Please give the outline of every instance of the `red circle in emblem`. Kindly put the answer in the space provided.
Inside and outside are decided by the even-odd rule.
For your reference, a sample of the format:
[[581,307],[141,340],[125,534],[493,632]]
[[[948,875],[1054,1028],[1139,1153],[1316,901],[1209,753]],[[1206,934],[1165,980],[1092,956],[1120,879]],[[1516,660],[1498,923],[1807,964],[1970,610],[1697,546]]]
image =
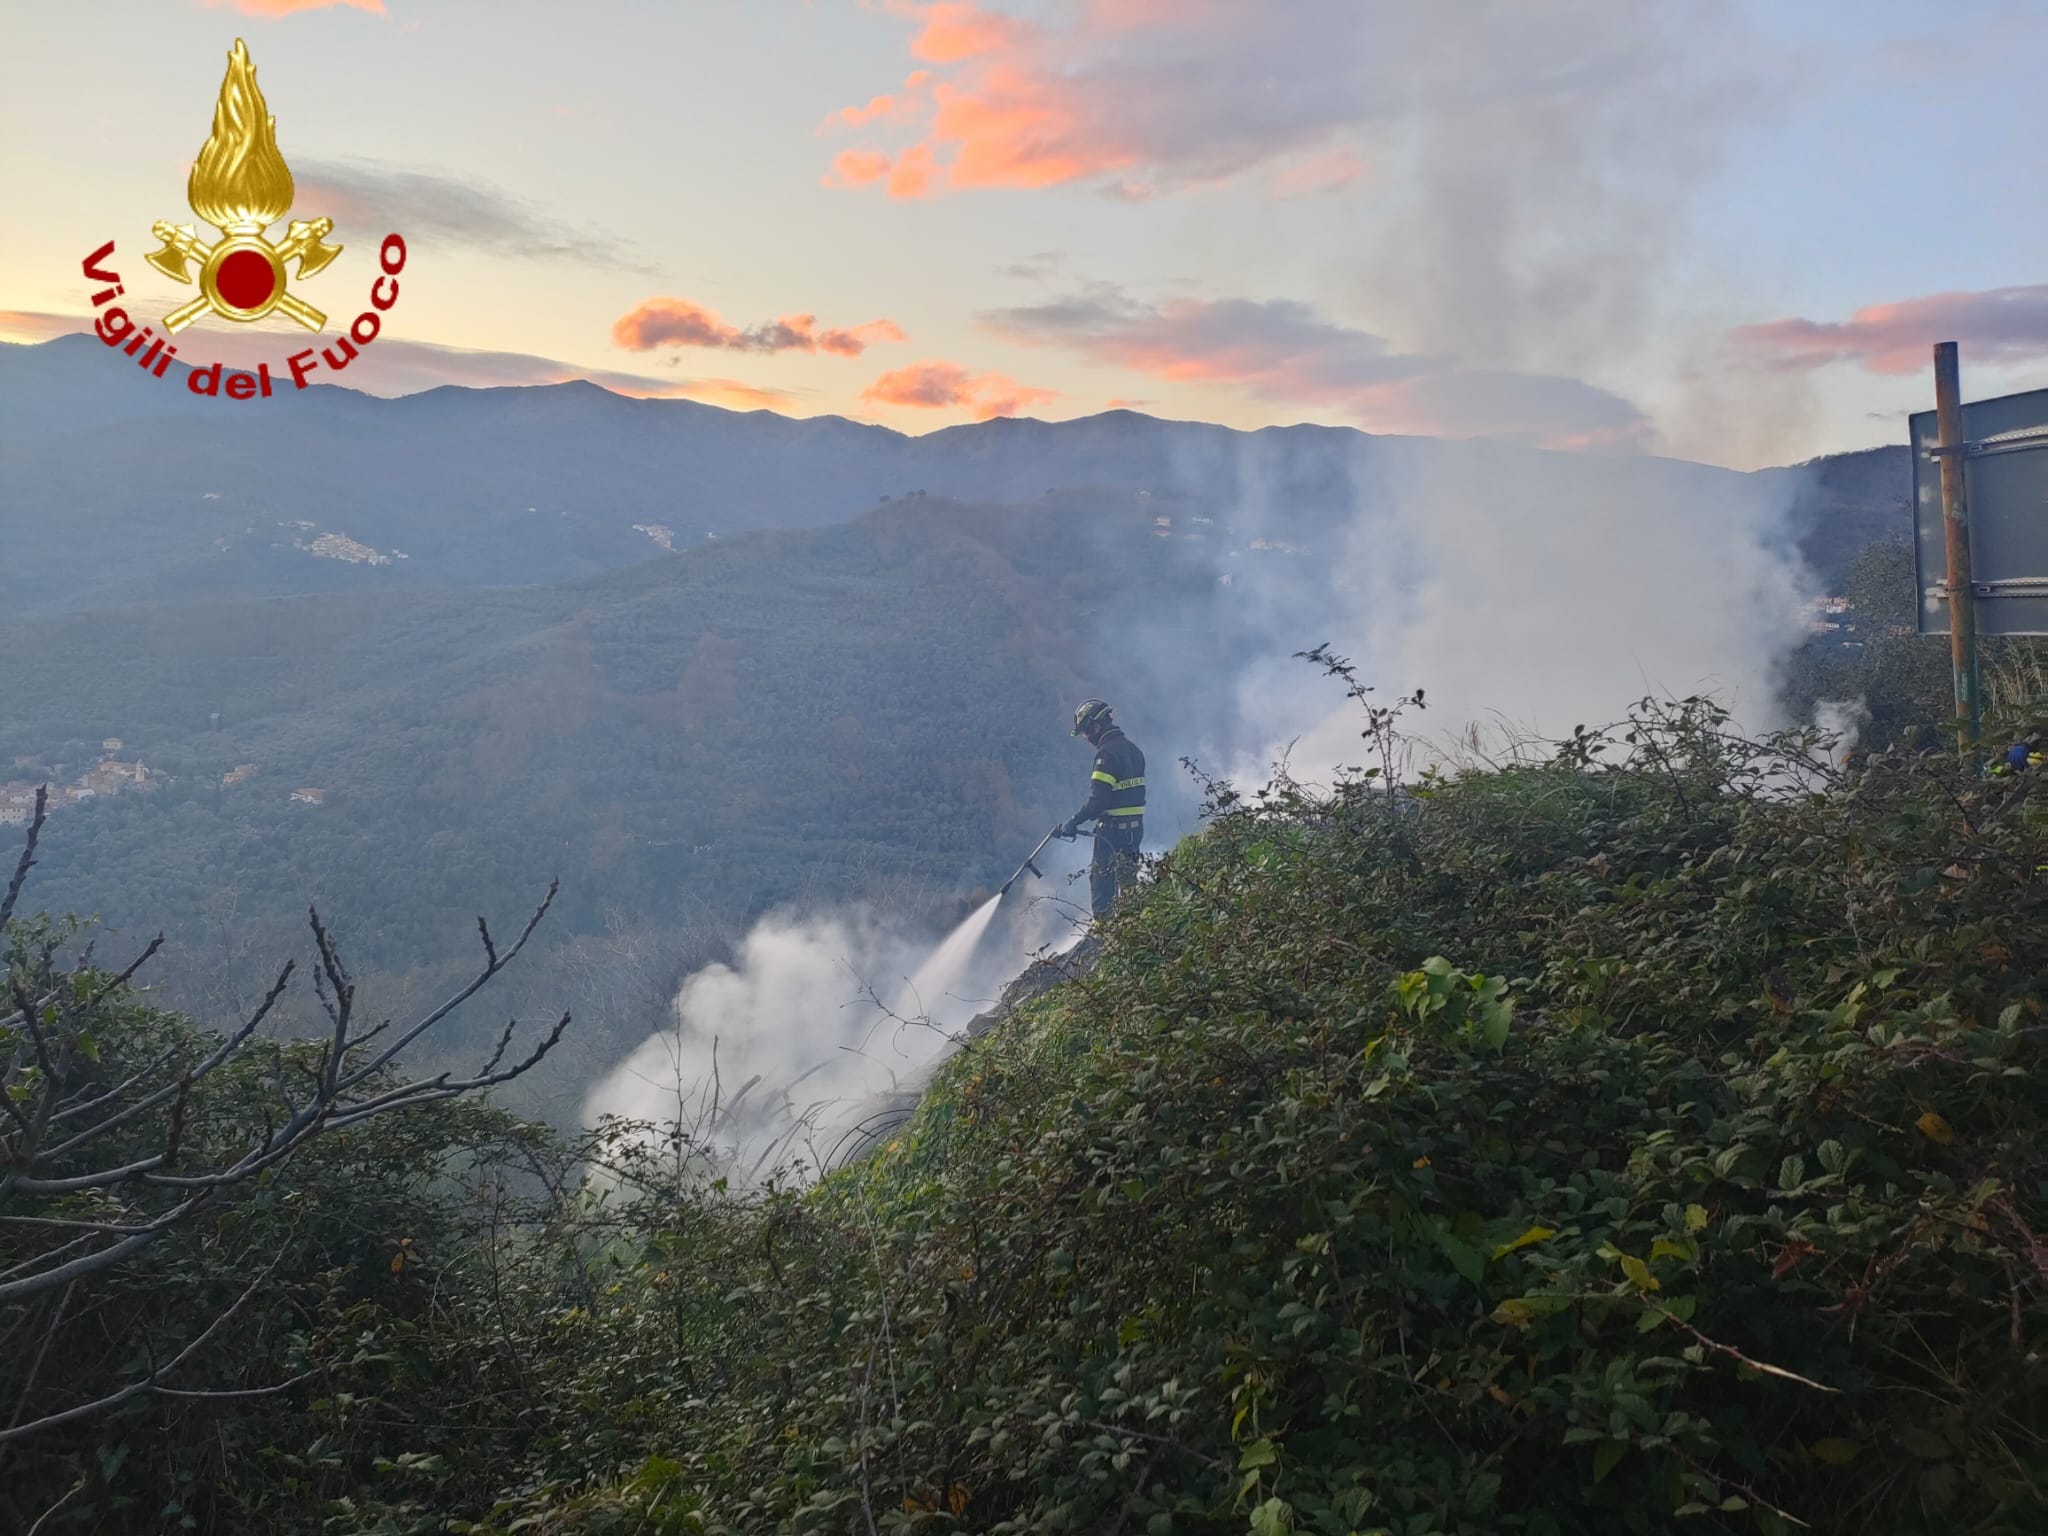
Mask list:
[[230,253],[222,262],[215,276],[215,285],[220,298],[230,307],[243,310],[259,309],[270,300],[274,292],[275,276],[271,262],[260,252],[246,249]]

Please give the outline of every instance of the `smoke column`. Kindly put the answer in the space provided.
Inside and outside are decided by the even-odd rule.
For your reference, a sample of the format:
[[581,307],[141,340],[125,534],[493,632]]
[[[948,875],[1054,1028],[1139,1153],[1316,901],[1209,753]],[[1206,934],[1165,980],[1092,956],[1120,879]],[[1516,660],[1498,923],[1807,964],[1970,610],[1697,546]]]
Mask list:
[[684,982],[674,999],[675,1027],[653,1034],[587,1095],[582,1114],[588,1125],[607,1115],[683,1126],[707,1152],[706,1167],[740,1180],[755,1179],[780,1166],[814,1173],[851,1125],[888,1096],[916,1089],[952,1048],[956,1031],[990,1002],[1033,952],[1062,938],[1067,925],[1056,904],[989,898],[936,947],[916,930],[861,911],[805,917],[783,912],[764,917],[747,935],[732,961],[699,969]]

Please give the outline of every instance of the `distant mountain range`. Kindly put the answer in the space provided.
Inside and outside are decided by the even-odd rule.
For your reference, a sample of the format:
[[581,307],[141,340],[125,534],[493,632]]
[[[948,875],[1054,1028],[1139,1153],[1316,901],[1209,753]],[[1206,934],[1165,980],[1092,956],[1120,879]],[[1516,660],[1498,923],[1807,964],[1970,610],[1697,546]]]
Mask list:
[[[1249,433],[1119,411],[1062,423],[1001,419],[912,437],[874,426],[620,397],[588,384],[431,392],[389,400],[326,387],[245,404],[201,399],[111,359],[93,338],[0,349],[0,651],[10,668],[0,711],[0,822],[36,781],[92,788],[53,819],[31,904],[99,915],[128,938],[169,929],[172,997],[227,1007],[299,941],[309,900],[336,921],[362,971],[404,996],[445,986],[481,909],[508,923],[555,873],[565,882],[546,953],[527,973],[539,1008],[572,976],[610,977],[621,932],[653,936],[654,997],[765,908],[878,902],[946,921],[951,901],[1000,879],[1050,822],[1079,804],[1086,759],[1063,726],[1074,699],[1105,694],[1149,751],[1158,838],[1192,822],[1197,790],[1175,760],[1270,747],[1246,738],[1246,678],[1306,673],[1289,653],[1356,628],[1361,600],[1339,568],[1363,564],[1405,582],[1403,476],[1434,473],[1535,518],[1567,514],[1575,497],[1733,517],[1764,491],[1790,508],[1776,541],[1832,591],[1869,541],[1907,531],[1905,449],[1884,449],[1749,475],[1662,458],[1597,458],[1298,425]],[[578,1072],[605,1068],[646,1023],[596,1001],[604,1019]]]
[[[1455,460],[1480,452],[1557,458],[1498,446],[1377,437],[1347,428],[1292,426],[1249,432],[1115,411],[1059,423],[1004,418],[912,436],[831,416],[801,420],[680,401],[627,399],[587,383],[484,389],[446,387],[392,400],[325,386],[251,402],[200,399],[182,386],[179,369],[157,381],[83,334],[0,350],[0,596],[14,611],[342,592],[526,585],[617,569],[743,531],[842,523],[888,499],[917,494],[1016,504],[1061,488],[1139,491],[1230,509],[1255,496],[1269,525],[1301,538],[1353,516],[1363,481],[1388,453]],[[1838,590],[1849,562],[1872,538],[1907,532],[1908,458],[1902,445],[1759,474],[1785,483],[1791,510],[1787,533],[1828,590]],[[1653,493],[1664,476],[1747,478],[1673,460],[1583,458],[1573,472]]]

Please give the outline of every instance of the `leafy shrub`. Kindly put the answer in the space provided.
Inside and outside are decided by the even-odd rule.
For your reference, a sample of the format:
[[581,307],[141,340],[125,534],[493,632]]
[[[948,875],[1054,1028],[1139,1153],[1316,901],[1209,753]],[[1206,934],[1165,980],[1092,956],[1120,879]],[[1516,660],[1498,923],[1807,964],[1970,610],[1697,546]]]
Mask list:
[[[557,1164],[499,1265],[450,1264],[442,1313],[418,1320],[408,1385],[435,1406],[373,1434],[383,1470],[327,1511],[344,1530],[998,1533],[2023,1532],[2048,1523],[2048,1259],[2040,998],[2048,970],[2048,798],[2031,776],[1986,781],[1946,756],[1874,757],[1843,775],[1803,737],[1741,743],[1712,706],[1694,700],[1571,737],[1551,762],[1419,782],[1411,803],[1370,784],[1217,799],[1210,827],[1163,859],[1147,895],[1112,924],[1097,965],[959,1053],[896,1141],[812,1191],[703,1187],[663,1145],[615,1130],[579,1150],[604,1173],[572,1195]],[[482,1340],[520,1368],[450,1392],[438,1371]]]

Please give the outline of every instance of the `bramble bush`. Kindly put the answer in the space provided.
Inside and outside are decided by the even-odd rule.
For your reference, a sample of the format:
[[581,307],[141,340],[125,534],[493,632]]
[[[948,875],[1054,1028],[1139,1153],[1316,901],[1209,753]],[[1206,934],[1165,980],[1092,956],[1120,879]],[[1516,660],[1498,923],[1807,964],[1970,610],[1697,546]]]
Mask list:
[[[812,1190],[705,1185],[674,1147],[617,1126],[550,1158],[488,1249],[449,1255],[435,1306],[405,1320],[406,1365],[360,1366],[310,1324],[319,1400],[347,1393],[378,1454],[345,1502],[302,1503],[299,1528],[371,1531],[1192,1533],[2025,1532],[2048,1526],[2048,1153],[2043,1153],[2048,797],[2034,776],[1986,779],[1953,754],[1876,755],[1842,771],[1808,735],[1743,742],[1711,703],[1689,699],[1573,736],[1541,762],[1422,778],[1397,797],[1368,775],[1321,795],[1284,782],[1250,798],[1217,791],[1208,827],[1161,860],[1145,893],[1112,921],[1093,971],[1026,1006],[954,1057],[896,1140]],[[219,1474],[259,1482],[275,1471],[245,1456]]]

